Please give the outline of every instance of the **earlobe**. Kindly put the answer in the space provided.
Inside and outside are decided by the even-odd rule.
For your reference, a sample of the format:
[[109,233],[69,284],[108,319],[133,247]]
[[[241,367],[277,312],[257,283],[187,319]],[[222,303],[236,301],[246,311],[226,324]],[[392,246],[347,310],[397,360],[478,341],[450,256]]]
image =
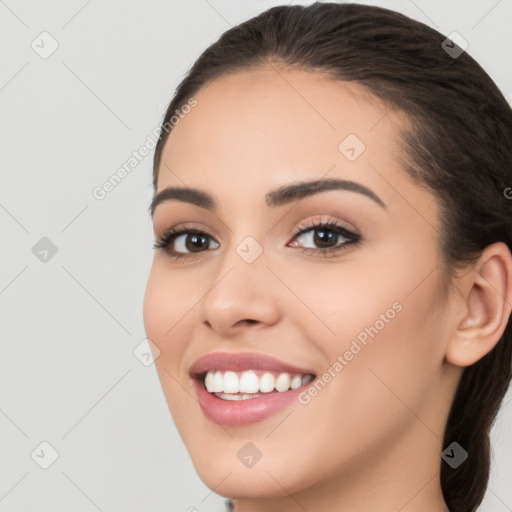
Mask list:
[[457,323],[446,350],[446,360],[454,365],[464,367],[474,364],[492,350],[501,338],[506,327],[512,310],[512,258],[509,248],[502,242],[498,242],[486,247],[471,272],[464,275],[463,289],[467,291],[464,296],[463,311],[462,317]]

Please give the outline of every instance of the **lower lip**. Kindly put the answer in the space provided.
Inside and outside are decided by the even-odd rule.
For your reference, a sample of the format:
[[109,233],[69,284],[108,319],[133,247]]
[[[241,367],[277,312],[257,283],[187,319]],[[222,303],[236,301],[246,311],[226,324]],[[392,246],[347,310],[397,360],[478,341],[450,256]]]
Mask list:
[[223,400],[214,396],[205,389],[201,381],[197,379],[193,379],[196,393],[198,397],[198,401],[205,416],[215,423],[225,426],[243,426],[264,420],[283,409],[297,399],[298,395],[306,386],[284,392],[273,392],[263,396],[244,400]]

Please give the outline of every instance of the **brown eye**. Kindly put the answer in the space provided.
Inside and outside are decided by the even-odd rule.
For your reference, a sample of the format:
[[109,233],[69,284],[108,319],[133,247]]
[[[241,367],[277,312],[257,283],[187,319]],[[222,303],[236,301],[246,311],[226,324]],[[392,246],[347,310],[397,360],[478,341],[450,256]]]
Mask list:
[[172,257],[177,258],[185,257],[189,254],[196,254],[204,251],[210,248],[209,240],[213,240],[209,235],[198,229],[192,228],[185,228],[177,230],[171,230],[164,234],[162,238],[155,243],[154,248],[164,249],[167,254]]
[[[315,253],[321,253],[325,255],[329,253],[339,251],[350,245],[351,246],[355,245],[361,241],[361,237],[334,221],[330,221],[322,223],[313,223],[308,226],[300,226],[297,230],[297,234],[294,239],[294,241],[302,239],[304,243],[308,243],[317,247],[305,247],[301,248],[304,252]],[[340,238],[342,239],[340,244]]]

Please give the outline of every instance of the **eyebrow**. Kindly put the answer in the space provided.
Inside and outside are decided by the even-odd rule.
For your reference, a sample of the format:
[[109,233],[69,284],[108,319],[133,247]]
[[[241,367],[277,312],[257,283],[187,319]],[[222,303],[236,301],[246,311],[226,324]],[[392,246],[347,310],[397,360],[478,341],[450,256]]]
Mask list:
[[[277,207],[323,192],[333,190],[341,190],[359,193],[368,197],[380,206],[385,209],[387,208],[385,204],[372,190],[361,184],[350,180],[336,179],[320,179],[312,181],[295,183],[282,186],[270,192],[265,195],[266,204],[270,207]],[[162,203],[173,200],[189,203],[208,210],[215,211],[217,208],[217,204],[211,195],[199,189],[184,187],[169,187],[162,190],[153,197],[149,210],[152,217],[157,206]]]

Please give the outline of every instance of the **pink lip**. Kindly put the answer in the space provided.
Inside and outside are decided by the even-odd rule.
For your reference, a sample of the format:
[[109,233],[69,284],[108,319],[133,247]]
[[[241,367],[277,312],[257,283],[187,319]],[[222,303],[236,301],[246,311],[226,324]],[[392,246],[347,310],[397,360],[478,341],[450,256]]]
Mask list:
[[258,354],[236,354],[224,352],[216,352],[202,357],[194,363],[190,370],[195,391],[201,408],[206,417],[215,423],[226,426],[243,426],[266,419],[284,408],[296,400],[298,395],[311,384],[309,384],[284,392],[272,392],[260,397],[246,400],[230,401],[219,399],[205,389],[202,377],[205,372],[214,370],[223,371],[265,370],[307,375],[316,373],[310,370],[298,368],[271,357]]
[[208,371],[225,371],[230,370],[234,371],[257,370],[265,370],[281,372],[309,374],[314,374],[314,371],[290,365],[272,357],[253,353],[240,353],[216,352],[204,356],[200,358],[190,367],[190,372],[194,377]]

